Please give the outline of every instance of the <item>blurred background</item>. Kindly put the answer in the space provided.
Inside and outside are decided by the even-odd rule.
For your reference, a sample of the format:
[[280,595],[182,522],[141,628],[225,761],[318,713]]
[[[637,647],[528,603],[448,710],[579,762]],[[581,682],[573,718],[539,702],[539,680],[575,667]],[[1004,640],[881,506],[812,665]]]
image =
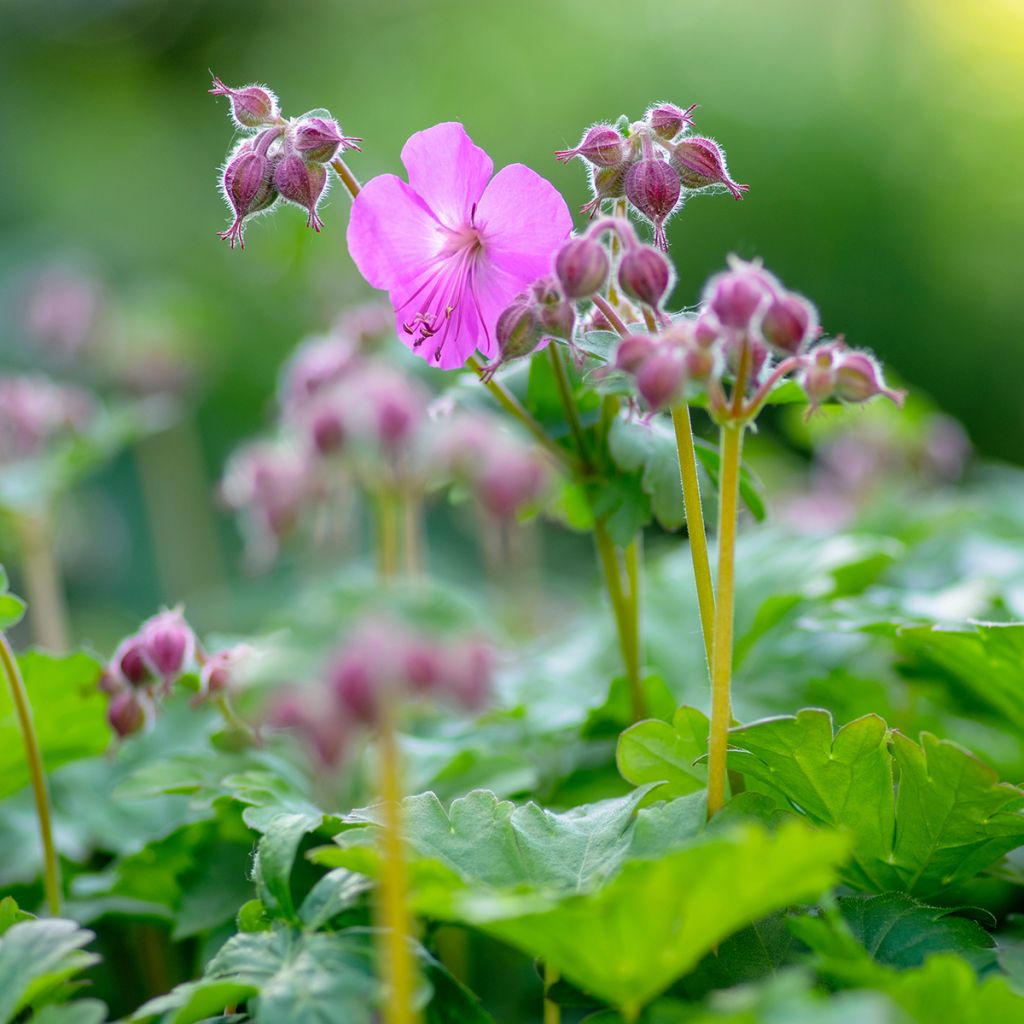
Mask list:
[[[231,448],[268,423],[279,366],[303,336],[325,330],[345,305],[369,297],[344,250],[348,197],[337,187],[324,208],[325,231],[316,237],[293,208],[251,225],[244,254],[216,240],[228,217],[217,188],[218,168],[233,138],[225,100],[207,96],[210,68],[231,85],[262,81],[278,92],[287,115],[326,106],[365,147],[350,163],[361,178],[399,169],[399,151],[408,134],[442,120],[460,119],[498,165],[521,160],[548,176],[576,208],[587,198],[583,168],[556,164],[551,153],[574,143],[589,122],[640,116],[653,99],[698,104],[697,127],[725,145],[733,177],[752,186],[745,201],[698,197],[670,224],[670,242],[681,273],[676,300],[689,303],[728,252],[761,257],[787,284],[817,300],[826,329],[876,351],[897,377],[960,419],[982,455],[1024,463],[1022,256],[1024,233],[1024,2],[1020,0],[632,0],[524,0],[503,6],[456,0],[379,0],[375,3],[164,0],[5,0],[0,6],[0,314],[0,368],[34,366],[77,374],[68,352],[41,349],[25,317],[40,272],[57,273],[48,287],[69,287],[71,311],[102,306],[116,357],[104,372],[123,392],[172,394],[186,413],[110,463],[57,512],[76,635],[101,645],[129,630],[160,602],[198,601],[203,626],[230,629],[246,621],[250,590],[240,585],[238,532],[214,502],[215,485]],[[73,347],[74,321],[48,330]]]

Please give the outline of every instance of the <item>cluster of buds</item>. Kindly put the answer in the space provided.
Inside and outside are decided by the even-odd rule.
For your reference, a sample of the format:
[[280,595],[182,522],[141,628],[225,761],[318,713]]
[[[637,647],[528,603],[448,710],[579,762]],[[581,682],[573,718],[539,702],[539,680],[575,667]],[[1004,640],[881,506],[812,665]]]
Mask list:
[[471,493],[484,511],[500,522],[513,522],[527,509],[536,506],[544,497],[550,484],[550,470],[539,449],[506,430],[497,417],[477,411],[456,414],[437,423],[429,457],[438,475],[462,485]]
[[[663,329],[657,334],[635,334],[622,339],[615,354],[615,368],[634,377],[638,394],[653,413],[669,408],[690,393],[704,391],[710,396],[712,413],[724,418],[755,416],[773,387],[787,377],[799,382],[813,409],[830,400],[857,404],[881,395],[901,405],[904,393],[886,386],[877,360],[869,353],[851,349],[841,340],[818,341],[820,329],[817,311],[810,301],[787,288],[758,264],[731,259],[729,269],[712,277],[705,287],[702,304],[696,315],[674,320],[661,317]],[[741,389],[741,405],[725,403],[723,383],[728,380]]]
[[107,720],[120,739],[137,732],[153,721],[159,703],[171,693],[176,682],[188,673],[196,675],[199,681],[198,700],[224,693],[229,689],[237,664],[251,652],[244,644],[210,654],[203,652],[192,629],[186,621],[180,608],[163,611],[145,621],[137,632],[120,643],[101,676],[100,687],[109,697]]
[[317,209],[328,188],[328,165],[346,148],[359,149],[359,139],[345,136],[336,120],[327,111],[313,111],[297,118],[286,119],[282,115],[276,96],[266,87],[254,85],[233,89],[214,77],[210,94],[229,97],[232,118],[237,128],[246,134],[231,151],[222,171],[222,190],[233,217],[232,225],[220,234],[221,238],[244,248],[244,221],[271,209],[279,199],[299,206],[307,212],[307,225],[318,232],[323,225]]
[[491,691],[492,661],[491,648],[476,636],[442,638],[389,620],[364,620],[328,662],[320,684],[283,694],[269,709],[269,724],[298,733],[318,761],[330,767],[340,764],[358,733],[376,728],[385,714],[392,719],[398,706],[411,702],[441,702],[473,713],[484,709]]
[[589,165],[593,199],[581,208],[593,218],[607,201],[626,200],[636,213],[652,224],[655,246],[667,251],[665,225],[689,194],[710,191],[727,191],[739,200],[749,187],[735,182],[729,174],[723,150],[712,138],[688,134],[694,123],[692,115],[696,104],[685,109],[663,102],[649,108],[642,121],[617,126],[598,124],[587,130],[576,148],[556,152],[556,158],[566,162],[578,156]]
[[0,375],[0,465],[37,457],[52,443],[85,432],[97,414],[96,404],[88,393],[77,387],[58,383],[47,377],[36,375]]
[[32,342],[56,362],[69,363],[96,343],[108,298],[102,285],[96,278],[70,267],[50,266],[37,272],[26,282],[25,297],[22,311],[23,325]]

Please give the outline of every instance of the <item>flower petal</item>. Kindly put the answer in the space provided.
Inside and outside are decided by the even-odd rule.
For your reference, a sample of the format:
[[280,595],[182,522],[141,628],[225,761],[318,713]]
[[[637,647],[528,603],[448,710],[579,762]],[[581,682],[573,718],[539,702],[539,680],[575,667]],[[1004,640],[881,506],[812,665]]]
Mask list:
[[409,184],[415,189],[442,223],[452,229],[468,226],[471,219],[473,206],[479,202],[493,170],[493,163],[485,151],[473,143],[461,123],[446,122],[412,135],[403,148],[401,157],[408,173]]
[[381,175],[368,182],[362,189],[353,203],[347,234],[348,249],[359,271],[372,286],[389,291],[421,273],[425,265],[433,262],[444,243],[447,233],[414,189],[394,175]]
[[572,218],[565,201],[552,184],[531,169],[521,164],[512,164],[499,171],[489,183],[477,207],[475,222],[483,240],[486,259],[526,285],[551,272],[553,253],[572,231]]

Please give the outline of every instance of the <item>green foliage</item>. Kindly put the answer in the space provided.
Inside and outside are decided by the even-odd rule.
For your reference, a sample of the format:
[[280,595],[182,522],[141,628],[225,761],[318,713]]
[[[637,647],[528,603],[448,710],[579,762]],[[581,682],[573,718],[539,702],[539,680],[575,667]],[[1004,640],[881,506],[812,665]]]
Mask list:
[[789,717],[768,720],[733,729],[730,765],[768,793],[775,794],[816,823],[851,832],[853,857],[843,876],[853,886],[878,893],[896,889],[926,897],[977,875],[1024,842],[1024,791],[999,781],[995,772],[958,745],[923,733],[920,745],[888,728],[878,716],[866,716],[848,724],[833,735],[832,717],[826,711],[810,709]]
[[705,765],[696,763],[706,755],[709,726],[707,717],[696,709],[684,706],[676,711],[671,724],[654,720],[641,721],[629,727],[620,735],[616,753],[617,766],[625,779],[637,786],[657,782],[665,783],[655,792],[658,798],[665,799],[698,791],[706,787],[707,772]]
[[4,567],[0,564],[0,630],[6,630],[17,624],[24,615],[25,605],[18,597],[8,592],[8,580]]

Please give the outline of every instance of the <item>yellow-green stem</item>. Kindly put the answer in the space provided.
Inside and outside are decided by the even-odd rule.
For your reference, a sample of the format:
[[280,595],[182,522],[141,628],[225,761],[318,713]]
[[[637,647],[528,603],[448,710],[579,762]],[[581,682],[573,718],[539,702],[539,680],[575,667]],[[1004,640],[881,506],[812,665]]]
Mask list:
[[53,839],[51,815],[45,775],[41,754],[33,723],[29,699],[14,654],[5,635],[0,631],[0,663],[7,681],[23,740],[36,809],[43,855],[44,881],[44,891],[49,912],[55,917],[60,915],[61,892],[59,866]]
[[728,732],[731,721],[731,683],[733,648],[735,551],[739,490],[739,476],[744,424],[726,421],[721,428],[721,461],[719,489],[718,573],[711,656],[712,702],[709,743],[708,778],[708,817],[712,816],[724,806],[727,766]]
[[416,983],[415,968],[410,942],[412,936],[411,921],[408,908],[408,880],[402,833],[401,801],[402,795],[400,760],[392,706],[385,700],[378,729],[379,793],[382,802],[383,826],[381,841],[382,871],[378,896],[378,920],[381,931],[381,954],[387,996],[384,1015],[384,1024],[418,1024],[420,1016],[412,1004]]
[[69,635],[67,611],[60,571],[53,542],[50,511],[44,510],[35,514],[19,516],[16,521],[19,537],[29,610],[28,619],[34,641],[51,652],[65,652],[69,646]]
[[331,166],[336,173],[353,200],[354,200],[361,190],[360,184],[343,159],[339,155],[331,161]]
[[618,638],[629,688],[633,719],[638,721],[646,717],[646,705],[641,682],[638,647],[632,625],[631,611],[623,590],[622,575],[616,548],[603,521],[597,520],[594,529],[595,541],[616,623]]
[[561,1024],[561,1010],[560,1005],[547,998],[548,992],[558,981],[560,976],[558,970],[545,962],[544,967],[544,991],[543,1024]]
[[378,573],[381,579],[390,579],[396,575],[398,568],[398,549],[399,535],[396,504],[394,495],[386,489],[380,489],[375,496],[375,531]]
[[699,614],[707,662],[710,671],[712,659],[712,641],[715,610],[715,599],[702,505],[692,425],[688,406],[684,402],[671,410],[676,439],[685,514],[698,600]]
[[584,466],[588,466],[590,461],[586,442],[582,426],[575,403],[559,346],[552,341],[548,346],[548,351],[561,401],[577,449]]
[[405,574],[410,578],[417,578],[422,572],[422,505],[418,496],[410,492],[406,492],[401,499],[402,539],[403,567]]
[[628,593],[629,624],[632,635],[632,644],[635,651],[638,670],[643,661],[641,626],[641,571],[643,559],[643,535],[641,531],[626,548],[624,553]]

